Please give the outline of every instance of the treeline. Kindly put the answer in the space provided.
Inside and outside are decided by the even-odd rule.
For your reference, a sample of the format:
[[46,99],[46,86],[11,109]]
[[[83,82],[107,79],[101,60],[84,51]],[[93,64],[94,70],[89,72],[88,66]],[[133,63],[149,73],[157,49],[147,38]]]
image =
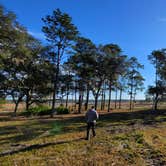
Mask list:
[[[128,92],[130,99],[130,109],[133,109],[135,99],[137,92],[143,89],[143,83],[144,79],[139,71],[143,66],[138,61],[136,57],[128,57],[127,55],[123,55],[122,49],[116,44],[109,43],[104,45],[95,45],[91,40],[81,36],[77,28],[72,22],[72,18],[66,13],[61,12],[59,9],[54,10],[52,15],[48,15],[42,18],[43,22],[42,30],[44,33],[49,44],[45,46],[38,40],[29,34],[26,29],[17,22],[15,14],[6,10],[1,5],[0,10],[0,98],[6,98],[6,96],[11,96],[15,106],[14,112],[16,113],[18,106],[21,101],[25,101],[27,111],[33,103],[45,103],[49,97],[52,102],[52,110],[51,117],[56,109],[56,99],[65,99],[66,101],[65,106],[68,107],[68,102],[71,96],[74,96],[74,102],[78,104],[78,112],[81,113],[83,102],[85,102],[85,109],[89,108],[88,107],[89,100],[93,95],[95,108],[97,108],[99,97],[101,101],[101,110],[105,110],[110,111],[111,95],[113,90],[115,93],[115,108],[116,106],[116,101],[119,100],[119,106],[121,108],[122,92]],[[154,96],[155,104],[157,105],[158,100],[165,93],[166,67],[166,56],[165,51],[163,48],[162,50],[154,51],[149,58],[156,68],[156,85],[153,87],[149,87],[148,94]],[[106,98],[108,102],[107,108],[105,108]],[[119,93],[119,99],[118,98],[118,91]]]

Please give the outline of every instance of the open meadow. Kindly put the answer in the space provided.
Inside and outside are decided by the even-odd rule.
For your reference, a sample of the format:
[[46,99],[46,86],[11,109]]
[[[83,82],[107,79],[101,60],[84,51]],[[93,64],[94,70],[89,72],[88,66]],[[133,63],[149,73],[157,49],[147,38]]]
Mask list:
[[163,109],[157,112],[154,112],[150,110],[138,110],[134,111],[124,110],[113,110],[109,113],[99,111],[100,117],[97,123],[96,132],[97,130],[97,136],[89,141],[85,140],[86,132],[86,125],[84,115],[84,113],[80,114],[56,115],[52,119],[48,116],[37,116],[25,117],[18,113],[18,117],[12,117],[10,112],[0,111],[0,160],[1,166],[15,165],[20,166],[24,165],[25,166],[52,166],[56,165],[61,166],[61,165],[70,166],[85,166],[98,165],[119,166],[130,165],[145,166],[147,165],[152,166],[166,165],[166,109]]

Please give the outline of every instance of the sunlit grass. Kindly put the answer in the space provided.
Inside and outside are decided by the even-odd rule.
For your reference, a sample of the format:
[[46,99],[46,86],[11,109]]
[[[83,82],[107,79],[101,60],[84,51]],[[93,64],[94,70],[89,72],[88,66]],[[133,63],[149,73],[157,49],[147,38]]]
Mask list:
[[0,157],[0,162],[2,166],[11,165],[25,166],[32,165],[36,166],[47,165],[63,165],[70,166],[77,165],[75,166],[90,165],[131,165],[144,166],[149,164],[164,165],[166,161],[166,133],[165,129],[166,125],[166,114],[162,113],[160,114],[152,114],[144,112],[127,113],[117,113],[100,115],[100,119],[97,124],[97,137],[93,138],[89,141],[84,140],[86,133],[86,125],[84,116],[72,117],[72,115],[61,118],[51,119],[47,118],[37,119],[33,118],[25,119],[16,118],[16,120],[0,122],[0,152],[3,152],[16,149],[23,145],[29,146],[34,145],[46,145],[46,146],[30,149],[26,151]]

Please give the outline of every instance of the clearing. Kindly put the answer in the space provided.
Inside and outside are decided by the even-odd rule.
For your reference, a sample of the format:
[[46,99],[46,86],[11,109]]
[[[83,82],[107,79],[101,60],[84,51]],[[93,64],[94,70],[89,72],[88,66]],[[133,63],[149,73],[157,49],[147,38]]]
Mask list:
[[143,166],[147,165],[152,166],[162,166],[166,165],[166,110],[161,110],[155,113],[150,111],[143,111],[125,112],[100,113],[100,118],[97,124],[97,136],[89,141],[84,140],[86,133],[86,126],[84,116],[84,114],[78,115],[77,114],[71,115],[57,115],[52,119],[46,116],[44,117],[28,117],[19,116],[14,118],[9,115],[11,114],[4,113],[0,113],[0,160],[1,166],[15,165],[20,166],[27,166],[31,165],[38,166],[65,166],[93,166],[100,166],[104,165],[113,166],[128,166],[132,165]]

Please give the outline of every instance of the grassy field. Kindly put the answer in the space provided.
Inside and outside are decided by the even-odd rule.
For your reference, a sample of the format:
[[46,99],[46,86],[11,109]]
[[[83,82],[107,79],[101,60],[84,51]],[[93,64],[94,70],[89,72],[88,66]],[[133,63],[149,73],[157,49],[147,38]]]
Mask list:
[[80,115],[75,114],[73,115],[57,115],[52,119],[46,116],[44,117],[30,117],[28,118],[20,116],[14,118],[10,116],[10,113],[0,113],[0,165],[3,166],[32,166],[94,166],[100,166],[104,165],[113,166],[128,166],[132,165],[143,166],[147,165],[152,166],[162,166],[166,165],[166,110],[161,110],[156,113],[152,113],[151,111],[143,111],[127,112],[129,111],[106,113],[100,113],[100,118],[97,124],[97,136],[89,141],[85,141],[86,127],[84,116],[84,114]]

